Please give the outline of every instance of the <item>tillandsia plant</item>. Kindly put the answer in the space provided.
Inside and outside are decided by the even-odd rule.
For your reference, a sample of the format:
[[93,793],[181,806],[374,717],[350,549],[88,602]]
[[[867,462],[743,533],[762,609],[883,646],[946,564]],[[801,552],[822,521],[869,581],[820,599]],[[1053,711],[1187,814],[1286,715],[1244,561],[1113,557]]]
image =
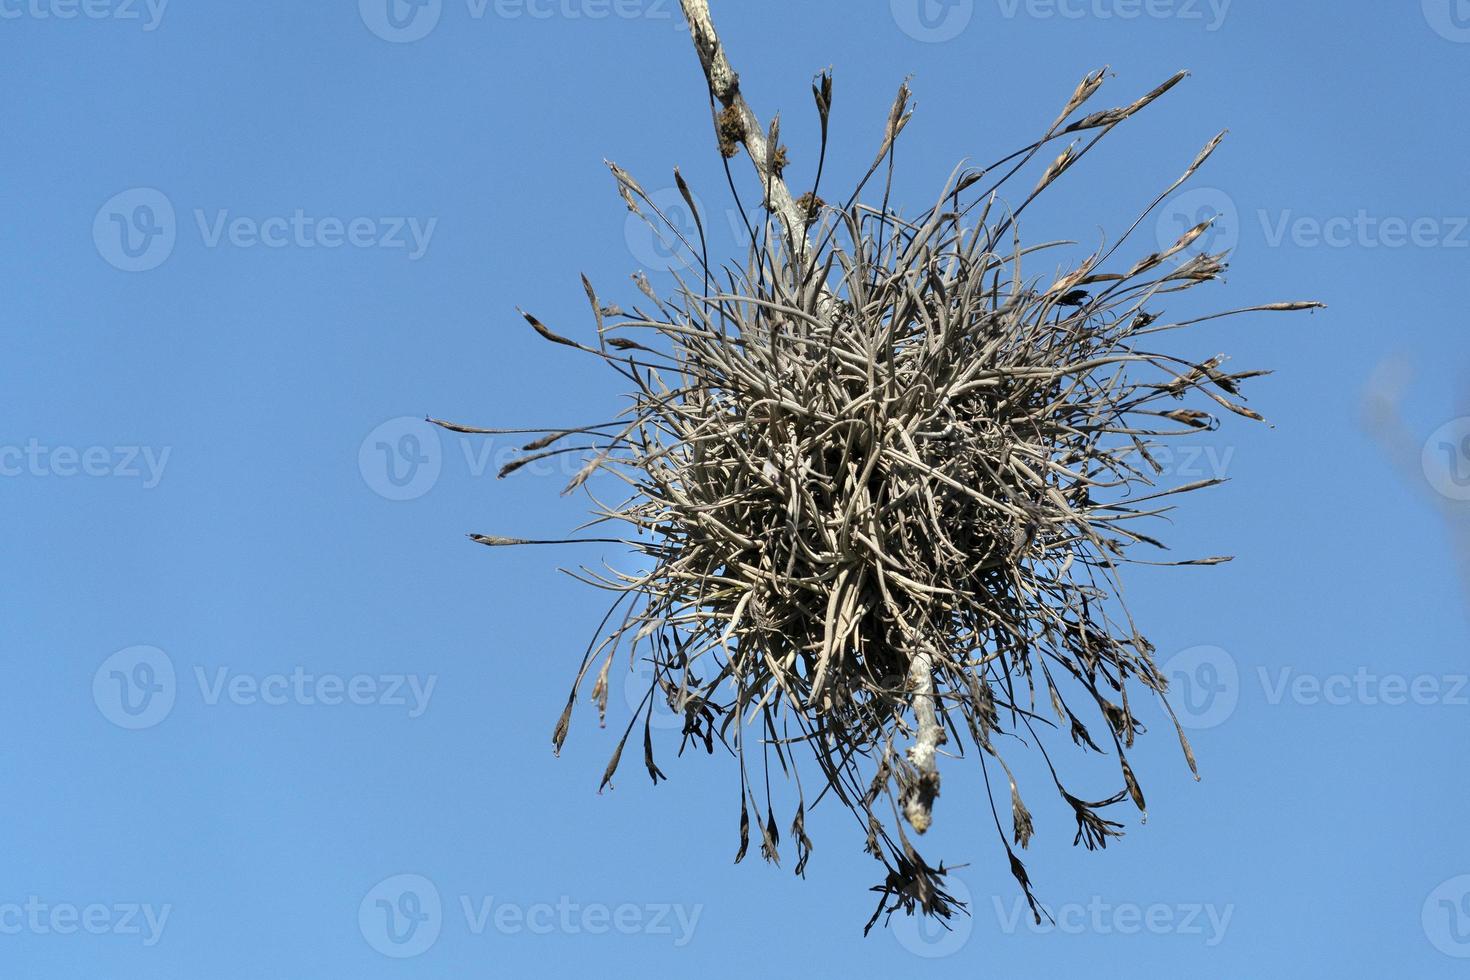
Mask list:
[[[501,475],[553,454],[584,454],[586,461],[566,490],[584,489],[597,525],[623,525],[627,535],[582,539],[623,544],[647,557],[640,573],[582,571],[579,577],[615,596],[583,660],[552,738],[559,752],[585,686],[605,717],[612,670],[651,662],[652,681],[602,776],[607,786],[640,722],[643,763],[655,784],[661,779],[650,716],[658,699],[684,719],[679,748],[732,756],[740,795],[738,862],[756,834],[764,858],[777,861],[782,840],[770,776],[774,767],[793,778],[795,871],[804,875],[810,853],[806,792],[814,785],[852,811],[869,854],[885,866],[873,922],[900,909],[946,919],[964,908],[946,888],[944,863],[930,864],[914,843],[933,823],[942,761],[978,760],[1008,863],[1038,922],[1044,913],[1016,851],[1029,845],[1034,823],[1002,746],[1036,750],[1076,823],[1074,842],[1100,848],[1123,832],[1109,807],[1146,802],[1126,754],[1142,729],[1130,703],[1140,688],[1166,703],[1166,680],[1121,599],[1120,569],[1141,547],[1164,547],[1144,530],[1177,496],[1221,481],[1165,487],[1150,447],[1216,425],[1216,410],[1259,420],[1241,401],[1240,383],[1265,371],[1226,372],[1222,356],[1197,361],[1152,349],[1156,336],[1236,312],[1306,310],[1320,303],[1278,303],[1170,322],[1160,312],[1167,296],[1219,278],[1226,255],[1191,252],[1210,222],[1132,263],[1115,258],[1127,235],[1054,278],[1031,271],[1047,247],[1021,245],[1017,218],[1117,126],[1178,84],[1183,72],[1126,106],[1082,114],[1106,73],[1089,73],[1039,140],[984,169],[957,169],[923,213],[908,219],[888,207],[895,146],[912,115],[907,83],[900,88],[872,166],[839,204],[821,200],[833,76],[824,71],[813,86],[822,139],[810,191],[793,198],[778,124],[762,127],[742,95],[704,0],[682,2],[708,85],[718,147],[727,164],[744,148],[761,180],[761,207],[741,210],[750,245],[742,262],[713,265],[703,224],[685,236],[630,174],[611,164],[623,200],[687,256],[691,270],[667,296],[636,275],[647,304],[628,312],[602,301],[583,277],[597,332],[586,344],[525,318],[544,339],[604,361],[628,383],[632,405],[610,422],[543,431]],[[1100,801],[1071,793],[1047,744],[1052,728],[1087,752],[1115,755],[1121,788]],[[1001,189],[1058,140],[1070,141],[1012,208],[1001,204]],[[1221,141],[1217,136],[1129,230],[1197,170]],[[863,193],[886,168],[879,208],[862,203]],[[488,546],[560,543],[473,534]],[[618,503],[599,500],[600,473],[620,487]],[[676,183],[698,223],[692,192],[676,170]],[[814,763],[820,779],[801,782],[800,766]],[[461,433],[506,433],[439,422]],[[1225,558],[1145,564],[1211,565]],[[1188,766],[1196,761],[1175,719]],[[1006,822],[993,793],[1010,797]]]

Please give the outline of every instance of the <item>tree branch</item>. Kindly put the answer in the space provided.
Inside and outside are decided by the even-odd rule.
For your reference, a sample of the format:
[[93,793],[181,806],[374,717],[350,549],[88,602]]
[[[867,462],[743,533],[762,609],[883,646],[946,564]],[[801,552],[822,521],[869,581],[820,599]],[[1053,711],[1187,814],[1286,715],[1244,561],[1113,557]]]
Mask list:
[[932,821],[933,800],[939,795],[940,778],[937,768],[937,748],[946,741],[945,731],[937,716],[933,676],[933,652],[924,646],[916,652],[911,660],[908,679],[913,692],[912,704],[918,728],[915,744],[907,750],[907,758],[919,772],[918,780],[904,795],[904,812],[908,821],[919,834],[926,832]]
[[797,205],[776,165],[779,146],[770,146],[763,126],[741,93],[739,77],[730,64],[712,21],[708,0],[680,0],[711,94],[725,110],[715,113],[716,134],[724,147],[732,137],[743,144],[765,188],[768,208],[783,220],[794,244],[804,240],[809,216]]

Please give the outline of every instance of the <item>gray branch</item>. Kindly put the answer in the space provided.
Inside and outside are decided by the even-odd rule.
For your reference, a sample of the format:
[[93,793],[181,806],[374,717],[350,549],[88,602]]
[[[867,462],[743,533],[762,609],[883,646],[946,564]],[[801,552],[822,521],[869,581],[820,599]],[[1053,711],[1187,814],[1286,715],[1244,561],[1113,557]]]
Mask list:
[[915,743],[907,751],[907,757],[919,773],[917,781],[905,794],[903,803],[906,818],[919,834],[926,832],[932,821],[933,800],[939,795],[940,779],[937,767],[938,747],[946,741],[945,731],[938,718],[933,678],[934,660],[932,651],[922,646],[911,659],[908,678],[912,693],[912,704],[918,727]]
[[[712,20],[708,0],[680,0],[698,54],[711,92],[721,106],[739,115],[739,140],[744,146],[766,190],[767,206],[785,222],[793,242],[801,242],[805,237],[807,217],[797,205],[784,180],[773,165],[777,148],[768,145],[765,129],[741,93],[739,77],[729,62]],[[717,135],[722,137],[718,116],[716,120]]]

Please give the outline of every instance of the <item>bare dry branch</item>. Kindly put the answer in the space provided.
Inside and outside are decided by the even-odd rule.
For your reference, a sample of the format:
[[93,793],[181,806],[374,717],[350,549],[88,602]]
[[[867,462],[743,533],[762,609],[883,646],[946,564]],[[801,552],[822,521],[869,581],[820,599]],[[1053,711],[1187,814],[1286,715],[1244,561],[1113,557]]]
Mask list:
[[723,148],[728,148],[732,142],[743,144],[767,194],[770,209],[781,217],[794,241],[805,237],[806,217],[793,198],[780,171],[774,164],[780,147],[768,145],[765,129],[741,93],[739,76],[731,66],[712,19],[708,0],[680,0],[681,5],[713,99],[720,107],[715,116],[716,131]]

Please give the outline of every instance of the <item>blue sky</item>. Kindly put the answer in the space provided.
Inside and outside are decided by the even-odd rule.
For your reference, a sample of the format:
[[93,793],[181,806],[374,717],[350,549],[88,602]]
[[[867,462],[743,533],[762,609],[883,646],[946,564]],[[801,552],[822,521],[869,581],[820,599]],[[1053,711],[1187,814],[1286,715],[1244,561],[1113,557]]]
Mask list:
[[664,260],[625,220],[604,157],[666,193],[679,164],[719,229],[728,207],[696,61],[672,0],[326,0],[309,4],[118,0],[0,0],[0,70],[5,76],[0,397],[0,604],[8,682],[0,693],[0,976],[179,978],[630,975],[693,968],[704,974],[1014,976],[1462,976],[1470,956],[1470,850],[1464,838],[1468,581],[1459,576],[1470,511],[1470,370],[1463,305],[1470,241],[1464,82],[1470,69],[1470,4],[1233,0],[722,0],[714,13],[757,113],[780,111],[796,174],[811,175],[810,75],[832,64],[837,88],[829,187],[852,179],[870,159],[897,82],[911,73],[919,108],[901,148],[896,204],[921,211],[959,160],[986,163],[1034,138],[1089,69],[1113,68],[1098,106],[1125,103],[1182,67],[1194,75],[1070,172],[1023,230],[1034,239],[1115,235],[1223,127],[1232,134],[1183,198],[1167,202],[1138,246],[1204,210],[1223,214],[1217,240],[1237,253],[1213,307],[1319,298],[1327,312],[1219,321],[1170,343],[1276,372],[1252,390],[1274,427],[1227,423],[1168,462],[1180,480],[1226,475],[1230,483],[1188,502],[1168,534],[1181,554],[1237,553],[1234,565],[1133,575],[1130,601],[1175,679],[1204,773],[1196,785],[1159,717],[1134,762],[1150,799],[1149,822],[1101,854],[1072,849],[1068,816],[1039,806],[1029,873],[1060,924],[1044,934],[1027,926],[974,782],[947,775],[931,851],[958,865],[975,914],[950,935],[904,925],[861,939],[876,871],[840,814],[817,812],[807,881],[752,859],[736,867],[735,786],[730,768],[668,753],[658,789],[630,767],[607,795],[594,792],[626,705],[617,679],[608,731],[584,708],[558,761],[548,738],[601,602],[556,566],[627,558],[611,550],[492,552],[465,541],[465,532],[557,537],[584,513],[556,467],[494,479],[509,444],[424,428],[424,415],[487,426],[552,425],[601,418],[618,397],[616,377],[531,335],[515,306],[576,337],[590,332],[579,272],[613,302],[633,295],[628,274]]

